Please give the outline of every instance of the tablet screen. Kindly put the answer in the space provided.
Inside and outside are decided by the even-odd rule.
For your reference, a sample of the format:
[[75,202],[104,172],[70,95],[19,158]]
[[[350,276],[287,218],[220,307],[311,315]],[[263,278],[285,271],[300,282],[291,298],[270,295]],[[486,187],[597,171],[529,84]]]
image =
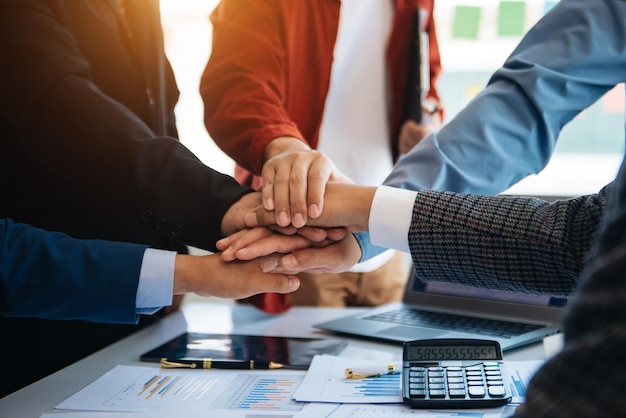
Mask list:
[[299,369],[307,369],[314,355],[321,354],[335,355],[346,346],[346,341],[338,339],[304,338],[226,334],[185,333],[152,350],[141,355],[140,360],[148,362],[159,362],[161,358],[193,360],[208,359],[218,360],[222,359],[245,360],[253,360],[257,362],[275,362],[283,364],[284,368]]

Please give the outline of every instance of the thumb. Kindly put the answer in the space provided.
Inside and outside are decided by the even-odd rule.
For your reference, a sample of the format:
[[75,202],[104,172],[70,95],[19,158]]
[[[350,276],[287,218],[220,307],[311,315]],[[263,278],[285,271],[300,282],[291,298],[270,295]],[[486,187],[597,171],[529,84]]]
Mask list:
[[259,226],[265,226],[276,225],[276,219],[274,211],[269,211],[265,210],[261,205],[246,214],[244,218],[244,222],[247,227],[251,228]]

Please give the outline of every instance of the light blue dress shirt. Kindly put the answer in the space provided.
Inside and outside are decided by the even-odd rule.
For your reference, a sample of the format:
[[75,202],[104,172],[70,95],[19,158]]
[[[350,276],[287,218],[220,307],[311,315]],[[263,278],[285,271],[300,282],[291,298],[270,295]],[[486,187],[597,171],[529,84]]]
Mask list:
[[479,94],[451,121],[438,132],[427,137],[401,159],[385,182],[386,185],[414,190],[430,189],[493,195],[498,194],[528,175],[537,173],[546,165],[552,154],[559,134],[564,125],[617,84],[626,80],[626,2],[622,0],[562,0],[530,30],[502,67],[492,77],[486,88]]
[[172,304],[173,296],[173,283],[176,252],[148,248],[145,252],[142,262],[136,297],[135,313],[140,314],[153,314],[161,308]]
[[[426,137],[407,154],[400,159],[383,184],[410,190],[439,190],[490,195],[499,194],[528,175],[540,172],[550,159],[562,128],[578,114],[592,104],[616,85],[626,80],[626,0],[562,0],[530,30],[502,67],[495,72],[487,86],[452,120],[439,131]],[[362,250],[362,261],[376,254],[382,249],[371,244],[368,233],[355,234]],[[386,242],[378,238],[375,243]]]

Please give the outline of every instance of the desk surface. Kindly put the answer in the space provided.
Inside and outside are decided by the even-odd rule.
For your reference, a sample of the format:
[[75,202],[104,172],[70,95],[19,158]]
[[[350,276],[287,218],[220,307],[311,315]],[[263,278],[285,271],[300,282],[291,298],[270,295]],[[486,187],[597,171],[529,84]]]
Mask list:
[[[361,308],[292,308],[288,313],[280,315],[267,315],[250,306],[216,302],[191,302],[183,305],[182,311],[169,315],[153,325],[99,351],[86,358],[16,392],[0,400],[0,416],[28,418],[38,418],[41,414],[53,412],[55,406],[95,380],[116,365],[135,365],[148,366],[152,363],[139,362],[139,355],[179,335],[185,331],[215,333],[235,333],[253,335],[260,334],[278,336],[309,337],[329,337],[329,333],[312,328],[313,324],[337,318],[359,310]],[[380,359],[386,361],[401,361],[402,347],[397,343],[387,343],[350,338],[346,338],[349,344],[340,354],[360,359]],[[536,344],[531,346],[505,353],[505,360],[535,360],[544,358],[543,344]]]

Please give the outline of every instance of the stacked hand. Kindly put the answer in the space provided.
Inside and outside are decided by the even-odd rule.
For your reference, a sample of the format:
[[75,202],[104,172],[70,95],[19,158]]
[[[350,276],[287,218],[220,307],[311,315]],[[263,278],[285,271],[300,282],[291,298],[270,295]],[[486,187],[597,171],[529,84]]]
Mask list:
[[345,271],[358,262],[361,256],[361,250],[354,236],[350,232],[367,231],[369,210],[376,188],[336,183],[327,183],[324,209],[317,218],[308,217],[305,227],[296,228],[292,225],[285,227],[277,227],[277,211],[267,210],[260,205],[251,209],[244,219],[246,226],[252,229],[242,230],[219,241],[216,246],[222,251],[222,259],[226,261],[239,260],[250,260],[274,254],[284,254],[274,268],[268,271],[292,274],[303,272],[317,273]]

